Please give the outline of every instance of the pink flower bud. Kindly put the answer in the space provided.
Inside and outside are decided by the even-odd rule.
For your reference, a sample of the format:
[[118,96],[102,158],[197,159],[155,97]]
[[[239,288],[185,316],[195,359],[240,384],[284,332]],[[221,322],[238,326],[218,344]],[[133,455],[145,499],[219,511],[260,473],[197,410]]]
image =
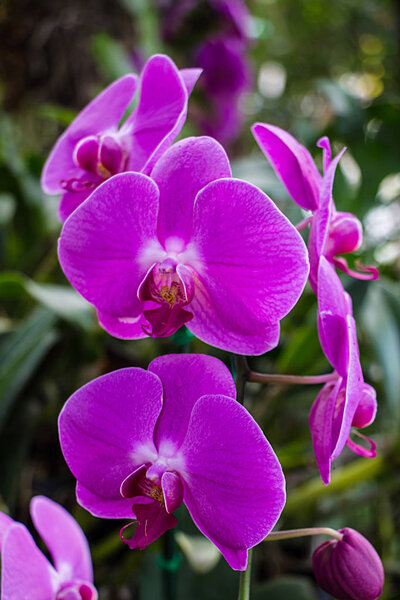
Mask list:
[[326,541],[319,545],[313,555],[313,567],[317,583],[324,590],[339,600],[377,600],[382,592],[384,577],[383,567],[379,556],[371,544],[358,532],[350,528],[345,528],[338,531],[343,535],[341,540],[334,539]]

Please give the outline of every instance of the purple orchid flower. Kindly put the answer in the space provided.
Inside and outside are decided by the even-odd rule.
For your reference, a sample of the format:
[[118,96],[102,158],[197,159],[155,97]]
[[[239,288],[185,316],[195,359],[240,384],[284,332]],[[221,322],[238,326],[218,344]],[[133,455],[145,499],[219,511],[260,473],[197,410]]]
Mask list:
[[66,462],[77,480],[77,501],[96,517],[111,518],[137,518],[137,527],[132,539],[121,538],[132,548],[142,549],[178,523],[173,513],[184,501],[197,526],[219,549],[234,570],[246,569],[248,549],[259,543],[273,528],[285,504],[285,488],[284,477],[278,460],[260,428],[243,406],[236,402],[234,382],[227,368],[217,358],[201,355],[167,355],[155,359],[146,371],[139,368],[127,368],[102,376],[79,389],[66,403],[59,417],[60,442]]
[[338,374],[338,378],[325,384],[313,405],[310,415],[310,427],[315,455],[323,482],[327,485],[330,480],[331,463],[341,452],[346,444],[354,452],[362,456],[376,457],[376,448],[375,443],[356,431],[356,435],[369,442],[370,448],[365,448],[350,439],[351,427],[362,428],[371,424],[375,417],[377,407],[375,390],[364,382],[360,363],[355,322],[353,316],[350,296],[345,292],[332,265],[322,255],[318,273],[318,300],[319,308],[318,325],[320,341],[325,354]]
[[243,96],[251,87],[252,77],[250,64],[245,54],[245,47],[242,41],[236,37],[220,35],[205,41],[197,50],[195,61],[203,70],[202,85],[208,100],[207,113],[199,120],[203,131],[211,135],[223,143],[230,143],[239,135],[243,121],[243,113],[240,108],[240,102]]
[[150,178],[138,173],[125,173],[106,180],[71,216],[64,225],[59,242],[59,259],[66,276],[77,291],[97,308],[100,324],[112,335],[129,340],[149,335],[160,337],[171,335],[184,323],[197,337],[214,346],[242,354],[261,354],[277,345],[279,337],[279,320],[291,310],[302,292],[308,273],[307,252],[300,235],[266,195],[253,185],[233,178],[225,151],[215,140],[205,137],[184,139],[170,148],[157,163]]
[[15,521],[3,513],[0,513],[1,584],[1,599],[6,600],[85,600],[97,600],[98,594],[93,585],[93,571],[88,543],[80,527],[68,512],[58,504],[43,496],[35,496],[31,502],[30,509],[32,521],[50,551],[54,563],[54,567],[36,545],[31,535],[24,525]]
[[[139,78],[133,74],[126,75],[109,86],[100,94],[81,112],[58,140],[44,166],[41,181],[43,190],[50,194],[63,194],[58,214],[63,221],[88,197],[95,188],[112,175],[126,171],[137,171],[149,174],[156,161],[173,141],[180,131],[186,118],[188,98],[200,74],[201,69],[186,69],[179,71],[171,59],[164,55],[154,55],[146,63]],[[138,105],[120,128],[120,123],[138,87],[140,87]]]
[[329,140],[325,137],[320,139],[317,145],[323,149],[324,178],[321,176],[308,150],[287,132],[273,125],[258,123],[252,126],[253,135],[294,201],[302,208],[313,212],[309,242],[310,266],[310,284],[317,294],[317,286],[319,258],[323,256],[338,268],[354,278],[366,280],[377,279],[378,273],[376,268],[356,262],[357,271],[350,269],[345,258],[336,256],[338,254],[347,254],[355,251],[362,245],[362,226],[359,220],[350,213],[336,211],[332,194],[333,181],[337,165],[345,149],[332,160]]

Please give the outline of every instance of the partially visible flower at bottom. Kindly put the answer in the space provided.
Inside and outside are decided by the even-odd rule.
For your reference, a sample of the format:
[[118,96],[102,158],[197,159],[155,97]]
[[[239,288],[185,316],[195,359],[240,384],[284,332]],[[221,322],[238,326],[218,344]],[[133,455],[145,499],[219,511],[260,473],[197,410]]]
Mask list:
[[247,564],[248,549],[262,541],[276,524],[285,502],[285,481],[279,461],[260,428],[243,406],[235,401],[235,387],[231,374],[225,365],[214,357],[187,354],[162,356],[154,360],[147,371],[139,368],[127,368],[102,376],[79,389],[67,402],[60,415],[59,426],[61,447],[68,465],[77,479],[77,498],[79,503],[94,515],[103,518],[137,518],[136,531],[131,539],[122,538],[131,548],[143,549],[166,531],[176,526],[177,520],[173,512],[184,502],[197,526],[218,548],[233,569],[244,570]]
[[4,513],[0,513],[1,585],[1,600],[84,600],[97,600],[98,594],[93,585],[93,571],[88,543],[79,525],[63,507],[43,496],[35,496],[31,502],[30,509],[32,521],[50,551],[54,567],[39,549],[25,526],[13,520]]
[[318,584],[322,589],[339,600],[377,600],[381,594],[384,582],[384,570],[379,556],[369,541],[358,532],[350,528],[345,528],[338,531],[343,535],[341,540],[334,539],[325,541],[316,548],[312,558],[315,577]]

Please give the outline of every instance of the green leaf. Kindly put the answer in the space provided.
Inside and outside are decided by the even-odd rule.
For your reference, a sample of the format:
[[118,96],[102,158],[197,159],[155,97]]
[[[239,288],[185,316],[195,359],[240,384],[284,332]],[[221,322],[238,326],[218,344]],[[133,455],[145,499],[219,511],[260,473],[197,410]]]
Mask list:
[[369,287],[363,306],[362,313],[363,325],[370,337],[384,374],[384,386],[393,424],[397,432],[400,416],[400,337],[399,328],[393,306],[393,298],[389,299],[388,293],[379,281]]
[[81,298],[73,288],[56,284],[37,283],[20,273],[10,272],[6,272],[0,275],[0,298],[7,299],[15,299],[25,294],[32,298],[42,305],[49,309],[57,316],[87,331],[91,330],[94,324],[91,306],[86,301]]
[[315,600],[316,597],[309,579],[304,577],[287,576],[289,577],[281,577],[275,580],[254,588],[252,596],[253,600],[281,600],[285,598],[289,599],[304,600]]
[[3,336],[0,342],[0,429],[3,425],[5,419],[18,395],[35,371],[50,348],[58,338],[54,329],[55,317],[49,310],[40,309],[23,322],[15,332]]

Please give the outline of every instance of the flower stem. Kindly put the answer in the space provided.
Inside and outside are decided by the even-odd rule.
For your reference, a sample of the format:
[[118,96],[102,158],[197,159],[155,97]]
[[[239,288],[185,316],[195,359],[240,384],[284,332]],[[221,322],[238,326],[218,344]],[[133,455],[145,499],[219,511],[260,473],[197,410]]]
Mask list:
[[324,375],[310,376],[283,375],[281,374],[266,374],[253,371],[248,371],[248,381],[265,384],[271,383],[294,384],[300,385],[311,384],[320,384],[335,380],[339,377],[336,372],[329,373]]
[[249,600],[250,596],[251,575],[252,557],[252,549],[249,549],[248,554],[248,562],[246,570],[241,572],[240,577],[239,589],[238,600]]
[[306,228],[312,221],[313,217],[311,216],[309,217],[308,217],[303,220],[295,225],[295,228],[300,232]]
[[274,541],[286,539],[296,538],[308,536],[321,535],[327,535],[337,539],[337,540],[341,540],[343,536],[340,532],[328,527],[317,527],[315,528],[308,528],[278,531],[270,533],[263,541]]
[[246,383],[249,379],[249,375],[250,371],[247,361],[246,357],[241,355],[233,355],[234,376],[236,385],[237,395],[237,401],[242,404],[244,404],[245,398],[245,389]]

